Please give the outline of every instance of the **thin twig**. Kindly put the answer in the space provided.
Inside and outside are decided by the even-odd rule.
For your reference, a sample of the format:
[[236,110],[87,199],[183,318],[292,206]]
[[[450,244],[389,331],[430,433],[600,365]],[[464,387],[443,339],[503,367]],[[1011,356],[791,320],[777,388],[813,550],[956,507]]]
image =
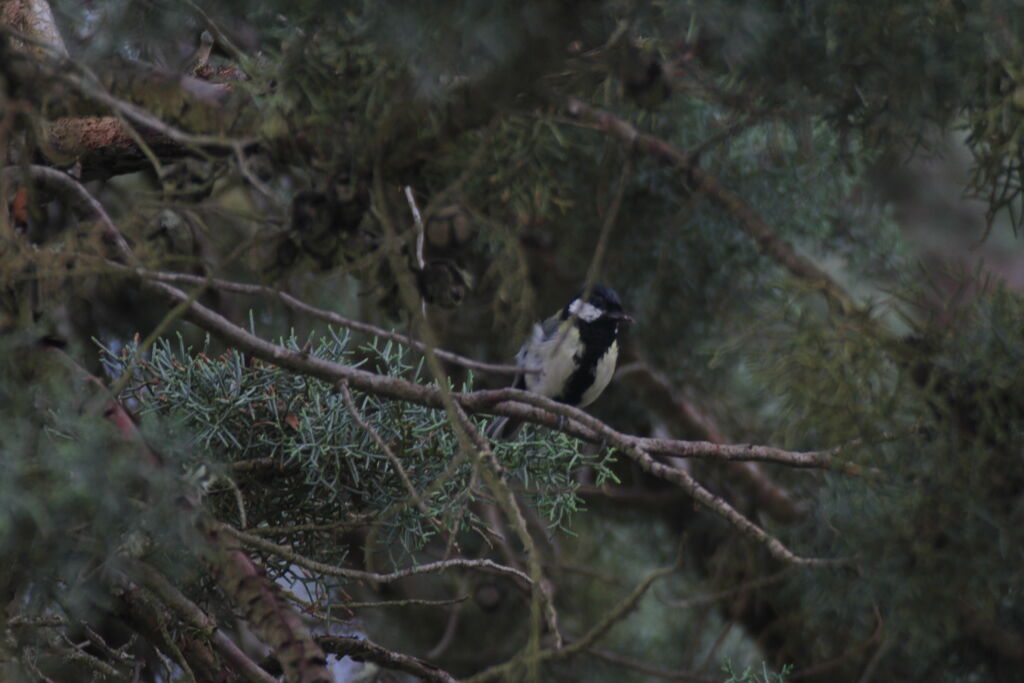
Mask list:
[[688,609],[715,603],[741,593],[777,583],[791,572],[788,568],[769,576],[745,581],[738,585],[725,590],[681,600],[664,600],[665,604],[676,609]]
[[691,681],[697,683],[721,683],[721,677],[710,676],[691,671],[669,669],[655,666],[651,664],[602,649],[591,647],[585,653],[613,665],[634,670],[652,677],[671,680]]
[[138,265],[138,260],[131,251],[126,241],[99,201],[89,193],[81,183],[66,173],[46,166],[36,165],[24,166],[10,166],[0,170],[0,181],[13,180],[26,171],[30,177],[58,190],[73,205],[99,221],[103,227],[102,238],[113,246],[119,258],[129,264]]
[[411,186],[407,185],[404,188],[404,193],[411,212],[414,219],[414,223],[417,235],[416,244],[416,261],[418,269],[423,270],[425,266],[424,253],[424,242],[425,240],[423,219],[414,197]]
[[353,515],[353,519],[339,521],[328,523],[317,524],[313,523],[282,526],[261,526],[244,530],[248,533],[257,536],[270,536],[275,535],[290,536],[296,533],[334,531],[341,529],[350,529],[364,526],[372,522],[374,518],[372,515]]
[[[350,319],[333,312],[314,307],[283,291],[263,285],[240,283],[188,274],[153,271],[138,268],[133,271],[138,276],[162,282],[177,284],[194,284],[224,291],[277,298],[289,308],[343,327],[400,343],[421,352],[425,351],[426,345],[410,337],[363,322]],[[437,348],[435,352],[442,360],[471,369],[494,374],[514,375],[523,372],[523,368],[511,365],[485,363]]]
[[454,641],[458,626],[461,619],[462,609],[462,605],[455,605],[449,611],[444,630],[441,637],[435,645],[427,653],[427,657],[431,659],[436,659],[443,655]]
[[369,660],[384,667],[409,673],[431,683],[453,683],[456,679],[447,672],[412,656],[386,649],[366,639],[331,635],[316,637],[317,641],[325,650],[338,656],[349,656],[355,659]]
[[231,54],[234,59],[241,61],[246,58],[245,53],[235,45],[217,23],[200,7],[192,0],[184,0],[195,12],[201,16],[207,27],[212,33],[218,43]]
[[791,673],[786,678],[790,680],[798,680],[806,678],[816,678],[823,673],[838,667],[876,643],[882,642],[884,630],[884,621],[876,606],[875,610],[876,624],[873,633],[865,640],[849,648],[833,658]]
[[231,490],[236,503],[237,510],[239,517],[239,526],[244,529],[248,526],[244,498],[241,490],[235,481],[229,477],[223,477],[223,479]]
[[[69,660],[74,661],[92,669],[104,679],[130,680],[129,674],[121,671],[112,665],[85,651],[84,644],[73,643],[63,632],[60,638],[70,647],[62,654]],[[84,642],[91,645],[90,640]]]
[[464,602],[470,598],[467,594],[456,598],[438,600],[422,599],[406,599],[387,601],[353,602],[341,603],[330,607],[335,608],[350,609],[369,608],[394,607],[421,606],[428,606],[435,607],[455,605]]
[[[416,263],[419,272],[423,272],[425,268],[424,250],[425,234],[425,229],[421,214],[414,198],[411,186],[406,185],[404,189],[405,196],[414,220],[414,227],[416,231],[416,247],[415,251]],[[420,311],[424,320],[426,320],[427,310],[427,306],[426,299],[420,291]]]
[[327,575],[342,577],[353,580],[370,581],[380,583],[390,583],[410,576],[427,573],[435,573],[456,568],[476,569],[493,573],[509,576],[532,583],[526,574],[516,569],[504,566],[490,560],[457,558],[420,565],[387,573],[375,573],[332,565],[312,560],[283,546],[249,533],[240,531],[226,524],[220,524],[219,529],[236,538],[246,545],[280,557],[306,569]]
[[[542,650],[535,654],[537,661],[565,659],[585,651],[600,639],[615,625],[628,615],[655,581],[676,571],[679,565],[678,561],[671,566],[656,570],[639,582],[632,592],[615,606],[582,637],[562,647]],[[475,683],[512,677],[525,663],[517,658],[485,670],[466,679],[466,683]]]
[[865,666],[863,671],[857,683],[870,683],[880,663],[889,652],[895,643],[895,638],[889,637],[882,641]]
[[622,201],[632,170],[632,149],[626,149],[626,160],[623,166],[617,189],[606,212],[604,221],[586,275],[584,287],[584,297],[588,296],[598,277],[610,237],[610,233],[616,222],[621,207]]
[[426,519],[430,520],[440,533],[444,534],[443,527],[426,506],[420,493],[417,492],[399,459],[373,426],[363,419],[354,401],[347,381],[342,381],[339,385],[343,400],[350,415],[359,427],[369,434],[371,438],[377,446],[386,456],[394,468],[412,500]]

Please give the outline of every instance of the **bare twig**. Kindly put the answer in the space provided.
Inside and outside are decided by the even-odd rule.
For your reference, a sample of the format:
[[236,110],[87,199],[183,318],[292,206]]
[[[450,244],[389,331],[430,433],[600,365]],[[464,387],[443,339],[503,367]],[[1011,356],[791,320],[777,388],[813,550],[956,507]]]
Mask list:
[[282,526],[261,526],[246,530],[247,533],[258,536],[267,536],[276,535],[289,536],[296,533],[308,532],[331,531],[361,527],[373,521],[372,515],[352,515],[351,519],[319,524],[301,524]]
[[691,681],[695,683],[720,683],[721,677],[710,676],[691,671],[686,671],[663,668],[599,648],[589,647],[586,653],[596,658],[611,664],[636,671],[657,678],[671,680]]
[[196,13],[200,15],[218,44],[225,49],[237,60],[243,60],[246,56],[244,52],[240,50],[213,19],[200,7],[192,0],[185,0],[186,4],[190,6]]
[[418,676],[421,680],[433,683],[453,683],[456,679],[443,670],[414,657],[384,648],[366,639],[329,635],[317,637],[317,640],[325,650],[339,656],[349,656],[358,660],[368,660],[387,668],[401,671]]
[[85,651],[83,644],[73,643],[65,634],[61,634],[61,638],[69,647],[62,654],[68,659],[91,669],[105,679],[110,679],[130,681],[129,673],[121,671],[112,665]]
[[590,289],[597,280],[610,237],[610,233],[616,222],[626,187],[629,181],[632,169],[632,150],[626,149],[627,158],[623,166],[618,186],[605,215],[605,219],[600,233],[587,271],[583,290],[585,296],[589,295]]
[[528,652],[517,658],[485,670],[466,679],[466,683],[481,683],[492,680],[513,678],[518,669],[530,663],[522,661],[523,657],[536,657],[537,661],[566,659],[586,650],[600,639],[616,624],[628,615],[655,581],[674,572],[678,567],[678,561],[671,566],[656,570],[640,581],[633,591],[608,612],[582,637],[562,647],[542,650],[534,654]]
[[[137,269],[133,272],[141,277],[174,284],[192,284],[225,291],[276,298],[290,308],[333,324],[399,343],[422,352],[427,348],[423,343],[407,336],[366,323],[345,317],[333,312],[314,307],[283,291],[262,285],[239,283],[218,279],[179,273],[160,272]],[[471,369],[495,374],[514,375],[524,371],[519,366],[486,363],[474,360],[445,350],[435,349],[435,352],[442,360]]]
[[418,606],[425,606],[436,607],[456,605],[469,599],[468,594],[457,598],[435,600],[425,599],[417,599],[413,598],[387,601],[374,601],[354,602],[340,603],[332,607],[347,609],[372,608]]
[[530,578],[519,570],[501,565],[490,560],[457,558],[420,565],[388,573],[376,573],[330,565],[309,559],[291,550],[285,546],[279,545],[252,534],[240,531],[223,523],[219,529],[235,537],[246,545],[281,557],[306,569],[327,575],[380,583],[390,583],[413,575],[438,572],[456,568],[476,569],[498,574],[507,575],[531,583]]
[[343,400],[350,415],[357,425],[365,431],[386,456],[399,476],[411,499],[426,519],[430,521],[441,534],[445,533],[443,526],[427,508],[420,493],[414,487],[399,459],[373,426],[363,419],[353,399],[348,382],[342,381],[339,385]]
[[[667,426],[674,436],[681,434],[695,434],[697,438],[720,444],[727,443],[727,439],[711,418],[698,409],[665,375],[641,360],[636,360],[620,367],[615,375],[617,379],[628,377],[647,405],[665,420]],[[730,462],[725,465],[728,472],[751,491],[759,506],[779,521],[790,522],[802,516],[806,512],[789,492],[777,484],[757,463],[743,462]]]
[[888,637],[882,641],[865,666],[863,671],[857,683],[870,683],[879,665],[884,657],[889,653],[896,641],[894,637]]
[[424,251],[425,231],[422,217],[414,197],[411,186],[406,185],[404,188],[404,193],[411,212],[413,216],[417,236],[416,241],[416,259],[417,267],[421,270],[425,268]]
[[835,657],[791,673],[787,675],[787,680],[798,680],[808,678],[816,678],[821,674],[838,667],[874,644],[883,642],[884,622],[879,611],[876,606],[875,610],[876,624],[873,633],[865,640],[852,646]]
[[634,608],[654,582],[672,573],[678,569],[679,565],[678,559],[673,565],[653,571],[639,583],[629,595],[603,616],[601,620],[579,639],[559,650],[552,652],[551,658],[560,659],[569,657],[588,648],[600,639],[616,624],[627,616]]
[[715,603],[741,593],[777,583],[790,573],[790,569],[785,569],[772,575],[742,582],[738,585],[725,590],[681,600],[665,600],[665,604],[677,609],[688,609]]
[[[405,196],[414,220],[414,226],[416,233],[416,247],[415,251],[416,265],[417,269],[422,273],[426,265],[424,257],[425,228],[421,214],[414,197],[411,186],[406,185],[404,189]],[[424,320],[426,320],[427,310],[427,303],[421,291],[419,298],[420,298],[420,313]]]
[[427,657],[431,659],[435,659],[443,655],[454,641],[458,626],[461,620],[462,609],[462,605],[455,605],[449,611],[448,618],[446,619],[445,628],[439,640],[427,653]]

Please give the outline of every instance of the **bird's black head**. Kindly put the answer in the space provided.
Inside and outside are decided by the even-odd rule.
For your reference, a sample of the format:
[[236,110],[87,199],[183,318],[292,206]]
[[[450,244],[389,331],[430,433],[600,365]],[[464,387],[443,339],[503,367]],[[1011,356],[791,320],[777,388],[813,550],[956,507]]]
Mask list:
[[633,319],[624,313],[621,302],[616,292],[606,285],[596,284],[591,289],[588,297],[584,300],[582,291],[564,308],[562,319],[574,315],[582,322],[586,324],[595,323],[599,321],[615,323],[632,323]]

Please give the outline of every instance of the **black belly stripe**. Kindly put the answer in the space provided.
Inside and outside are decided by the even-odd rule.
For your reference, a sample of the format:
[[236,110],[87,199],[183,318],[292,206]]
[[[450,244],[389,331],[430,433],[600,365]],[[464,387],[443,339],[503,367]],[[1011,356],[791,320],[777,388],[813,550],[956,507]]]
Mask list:
[[563,392],[554,399],[570,405],[578,405],[582,400],[584,394],[594,383],[598,363],[607,352],[616,338],[617,322],[613,320],[600,319],[589,324],[579,320],[579,329],[582,352],[575,355],[576,368],[570,375]]

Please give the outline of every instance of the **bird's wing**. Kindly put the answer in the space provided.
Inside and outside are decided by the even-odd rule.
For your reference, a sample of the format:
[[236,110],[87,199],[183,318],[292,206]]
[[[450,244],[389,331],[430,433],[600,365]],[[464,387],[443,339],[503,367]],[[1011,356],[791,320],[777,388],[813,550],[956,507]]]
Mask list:
[[[538,365],[542,360],[536,356],[537,352],[553,335],[557,334],[559,320],[557,315],[534,325],[530,337],[520,348],[515,357],[517,366],[526,368]],[[515,376],[512,387],[518,389],[527,389],[525,373],[520,373]]]
[[552,316],[540,323],[535,325],[534,335],[536,340],[538,327],[541,339],[546,340],[552,339],[559,332],[561,321],[560,315],[557,314]]
[[[547,364],[563,330],[561,317],[557,314],[533,326],[530,338],[525,342],[516,355],[517,366],[539,368]],[[544,372],[539,375],[522,373],[516,374],[512,387],[518,389],[528,389],[548,394],[552,392],[546,390],[550,372]],[[521,425],[519,420],[502,417],[495,420],[488,429],[487,434],[490,439],[508,440],[513,437]]]

